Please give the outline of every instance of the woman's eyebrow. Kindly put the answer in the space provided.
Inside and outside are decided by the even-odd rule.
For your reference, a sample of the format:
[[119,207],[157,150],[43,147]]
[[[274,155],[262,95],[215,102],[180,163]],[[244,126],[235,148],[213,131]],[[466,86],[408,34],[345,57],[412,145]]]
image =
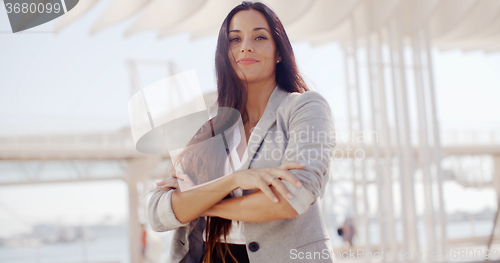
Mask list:
[[[265,30],[269,32],[270,31],[266,28],[262,27],[256,27],[258,28],[254,28],[253,31],[261,30]],[[236,29],[232,30],[230,30],[229,33],[234,32],[241,32],[240,30]]]

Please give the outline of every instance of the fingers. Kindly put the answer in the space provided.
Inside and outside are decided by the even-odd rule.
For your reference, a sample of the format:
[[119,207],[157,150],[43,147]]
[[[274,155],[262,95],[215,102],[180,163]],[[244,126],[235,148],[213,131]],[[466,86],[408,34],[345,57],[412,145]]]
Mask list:
[[177,189],[180,187],[177,185],[166,185],[162,186],[158,186],[154,189],[168,190],[173,189]]
[[267,197],[271,200],[276,203],[280,201],[279,200],[277,197],[268,185],[269,184],[265,183],[262,179],[262,181],[259,188]]
[[156,182],[157,187],[158,186],[165,185],[166,184],[166,180],[163,180],[159,182]]
[[156,189],[163,189],[174,188],[178,189],[179,188],[178,183],[176,178],[169,178],[167,179],[156,183],[157,186]]
[[177,178],[177,176],[175,172],[173,172],[172,174],[171,172],[171,177],[168,178],[168,179],[160,181],[161,182],[156,182],[156,184],[157,186],[162,185],[164,185],[168,183],[168,180],[171,180],[173,178]]
[[293,196],[282,182],[278,179],[275,179],[271,181],[272,186],[274,186],[279,193],[283,196],[286,196],[290,201],[293,197]]
[[[281,181],[279,175],[277,176],[273,174],[272,169],[269,170],[271,171],[265,174],[266,181],[267,181],[269,186],[274,186],[279,193],[283,196],[291,200],[293,197],[293,196],[286,187]],[[277,169],[276,169],[280,174],[283,170]]]
[[289,170],[292,169],[301,169],[305,167],[305,164],[297,162],[287,162],[278,167],[278,168],[283,169]]
[[305,164],[297,162],[288,162],[278,167],[279,169],[283,170],[283,173],[282,173],[284,177],[280,177],[288,181],[293,184],[297,187],[299,188],[302,187],[302,182],[296,178],[294,177],[292,173],[288,172],[288,170],[293,169],[303,169],[305,166]]
[[298,179],[290,172],[288,170],[276,169],[271,169],[271,173],[275,176],[285,180],[293,184],[298,188],[302,187],[302,182]]

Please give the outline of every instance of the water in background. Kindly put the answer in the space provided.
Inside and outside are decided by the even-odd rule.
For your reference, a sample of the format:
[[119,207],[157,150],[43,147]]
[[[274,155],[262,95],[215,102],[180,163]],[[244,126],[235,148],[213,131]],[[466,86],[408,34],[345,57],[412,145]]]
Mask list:
[[[128,235],[125,231],[116,235],[99,237],[91,241],[87,241],[85,246],[82,242],[57,243],[51,244],[42,244],[38,246],[0,247],[0,262],[5,263],[51,263],[84,262],[90,263],[94,262],[125,263],[130,263],[129,250]],[[86,261],[84,255],[86,255]]]
[[[95,239],[87,242],[85,247],[82,242],[43,244],[39,246],[0,247],[0,262],[5,263],[30,263],[39,262],[41,263],[86,262],[90,263],[95,262],[130,263],[129,252],[128,235],[126,229],[121,232],[115,232],[111,235],[99,236]],[[470,222],[449,222],[447,230],[449,238],[454,238],[467,237],[471,236],[473,230]],[[493,225],[491,221],[483,221],[475,221],[474,232],[476,236],[484,236],[490,234]],[[160,262],[165,262],[168,256],[172,232],[158,233],[163,241]],[[342,239],[338,236],[336,228],[330,226],[329,233],[333,247],[338,247],[342,246]],[[377,243],[379,240],[379,231],[376,224],[372,224],[370,228],[370,233],[371,243]],[[425,232],[423,223],[419,221],[419,235]],[[401,239],[401,227],[397,226],[398,239]],[[84,255],[87,256],[87,262]],[[421,236],[420,241],[424,238]]]

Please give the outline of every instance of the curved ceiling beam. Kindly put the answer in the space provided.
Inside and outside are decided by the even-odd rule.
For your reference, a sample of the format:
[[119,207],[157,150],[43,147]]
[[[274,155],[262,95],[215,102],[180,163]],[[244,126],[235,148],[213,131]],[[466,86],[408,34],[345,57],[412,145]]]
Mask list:
[[65,27],[73,22],[78,19],[93,7],[99,0],[88,0],[84,1],[79,1],[79,3],[70,11],[66,14],[58,19],[54,29],[55,32],[58,33]]
[[500,10],[500,1],[494,0],[481,0],[468,14],[465,18],[460,21],[450,30],[443,35],[437,36],[437,40],[444,41],[448,41],[459,40],[467,37],[472,34],[476,31],[486,27],[495,20],[497,15]]
[[335,28],[321,32],[317,34],[304,34],[294,40],[303,41],[309,41],[312,45],[316,45],[336,41],[349,41],[352,34],[350,17],[353,16],[356,26],[355,31],[359,41],[362,41],[367,32],[372,32],[384,26],[391,17],[400,7],[406,0],[370,0],[359,3],[345,18],[344,17]]
[[444,34],[449,31],[458,24],[461,20],[465,19],[478,3],[479,0],[442,0],[438,7],[436,11],[430,18],[428,22],[429,28],[429,32],[432,37],[436,37]]
[[[318,0],[271,0],[265,2],[277,15],[280,19],[286,29],[287,34],[290,35],[288,28],[305,14],[310,11],[311,7]],[[192,33],[191,40],[195,40],[204,37],[218,35],[219,30],[221,25],[214,25],[213,27],[202,30],[197,30]]]
[[282,23],[286,28],[288,34],[288,28],[301,19],[305,15],[313,12],[312,7],[318,2],[323,0],[268,0],[264,2],[275,12],[280,19]]
[[151,0],[113,0],[106,10],[102,14],[91,27],[90,32],[91,35],[104,28],[111,25],[121,21],[129,17],[138,11],[151,2]]
[[238,0],[208,0],[208,2],[206,3],[191,16],[184,20],[174,25],[161,29],[159,35],[159,39],[173,34],[179,33],[192,32],[199,30],[208,30],[212,28],[219,27],[229,12],[231,10],[236,6],[242,2]]
[[326,31],[335,29],[342,21],[349,17],[358,4],[363,1],[357,0],[348,1],[338,0],[333,0],[331,1],[314,1],[308,12],[304,14],[287,28],[287,33],[291,35],[301,36],[308,35],[320,34]]
[[129,36],[135,33],[143,31],[170,27],[193,15],[198,10],[206,3],[206,0],[191,0],[187,1],[165,0],[153,0],[145,9],[141,14],[139,18],[130,25],[125,32],[125,36]]
[[441,0],[428,0],[426,1],[405,1],[398,9],[395,14],[398,23],[403,35],[408,35],[423,27],[427,22],[430,16],[435,13],[440,4]]

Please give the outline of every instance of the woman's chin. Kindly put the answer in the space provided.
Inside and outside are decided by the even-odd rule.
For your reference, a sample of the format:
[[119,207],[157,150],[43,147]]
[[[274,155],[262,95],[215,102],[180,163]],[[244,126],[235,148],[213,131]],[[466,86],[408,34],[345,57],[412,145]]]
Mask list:
[[[262,81],[262,78],[254,77],[256,78],[247,77],[246,80],[248,84],[250,84],[257,83]],[[243,82],[245,82],[245,79],[242,79]]]
[[240,79],[243,81],[245,81],[245,78],[248,83],[250,83],[259,82],[263,80],[262,74],[261,74],[254,72],[247,72],[243,71],[244,75],[240,75]]

